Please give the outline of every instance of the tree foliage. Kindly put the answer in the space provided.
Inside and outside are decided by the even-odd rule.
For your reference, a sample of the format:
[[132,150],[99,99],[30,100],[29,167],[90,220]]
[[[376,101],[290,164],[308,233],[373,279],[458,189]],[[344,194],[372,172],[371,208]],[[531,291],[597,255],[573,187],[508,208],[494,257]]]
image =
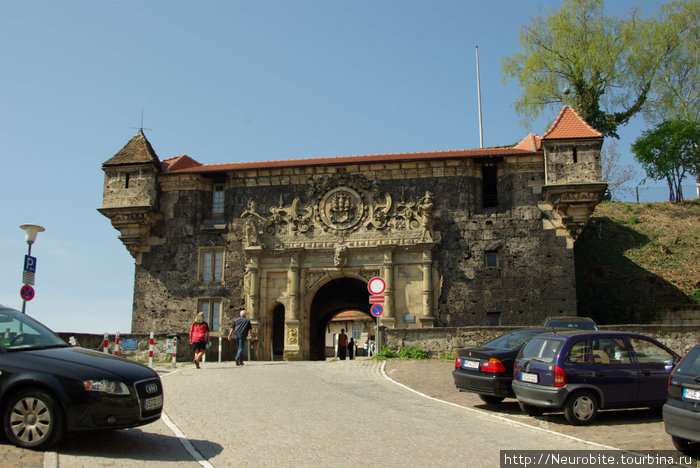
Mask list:
[[642,165],[648,177],[654,180],[666,180],[669,187],[669,200],[677,202],[683,201],[682,182],[686,175],[696,175],[700,162],[700,123],[677,119],[663,122],[654,129],[646,131],[632,144],[632,150],[635,155],[635,159]]
[[664,31],[669,42],[669,51],[653,81],[645,116],[650,121],[657,124],[670,119],[682,119],[692,121],[700,121],[700,0],[674,0],[662,6],[662,16],[665,27]]
[[521,50],[512,56],[502,58],[502,71],[505,81],[517,79],[524,91],[515,103],[515,110],[522,118],[537,118],[543,110],[564,104],[573,106],[587,122],[607,136],[617,137],[617,128],[642,109],[650,90],[653,79],[670,46],[662,24],[653,18],[644,19],[634,10],[624,19],[604,15],[604,0],[566,0],[558,10],[550,10],[547,17],[536,17],[520,31]]

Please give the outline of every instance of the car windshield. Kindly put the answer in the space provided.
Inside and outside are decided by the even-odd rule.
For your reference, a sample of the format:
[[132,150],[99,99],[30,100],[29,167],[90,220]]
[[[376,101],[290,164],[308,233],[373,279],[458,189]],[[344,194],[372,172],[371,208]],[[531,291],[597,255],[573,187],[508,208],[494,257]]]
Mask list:
[[521,351],[520,358],[539,362],[548,363],[554,362],[563,342],[557,339],[535,337],[529,342],[525,346]]
[[688,354],[678,365],[675,371],[675,373],[687,376],[694,377],[700,377],[700,347],[694,347]]
[[40,323],[21,313],[10,309],[0,309],[0,347],[4,350],[11,351],[70,346],[69,344]]
[[531,330],[518,330],[501,336],[483,345],[483,347],[490,348],[510,350],[518,349],[521,345],[533,336],[542,332],[543,331]]
[[549,326],[557,328],[573,328],[587,330],[596,330],[598,329],[595,323],[591,322],[583,321],[550,320],[548,323]]

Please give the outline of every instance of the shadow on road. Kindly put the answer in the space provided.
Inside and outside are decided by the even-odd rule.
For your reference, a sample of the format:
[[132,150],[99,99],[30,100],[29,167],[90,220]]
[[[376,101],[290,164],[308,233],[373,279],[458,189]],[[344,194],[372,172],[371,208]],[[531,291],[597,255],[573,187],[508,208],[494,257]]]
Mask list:
[[[66,455],[81,457],[100,457],[124,460],[188,462],[193,462],[193,457],[184,449],[177,436],[165,435],[148,432],[138,428],[88,433],[70,433],[55,449],[59,456]],[[220,453],[224,448],[213,441],[190,439],[190,441],[200,453],[205,453],[212,458]],[[158,447],[157,451],[154,447]]]

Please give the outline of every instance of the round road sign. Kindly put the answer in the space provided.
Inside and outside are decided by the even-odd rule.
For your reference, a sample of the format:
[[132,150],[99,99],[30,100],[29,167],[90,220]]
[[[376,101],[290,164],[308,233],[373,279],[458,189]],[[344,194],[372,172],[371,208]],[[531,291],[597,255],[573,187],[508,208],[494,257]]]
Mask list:
[[384,292],[386,288],[386,284],[382,277],[375,277],[370,279],[367,286],[369,292],[373,295],[379,295]]
[[373,316],[377,317],[381,316],[383,312],[383,308],[382,305],[378,304],[373,304],[371,307],[370,311]]
[[20,291],[20,294],[23,300],[28,301],[32,300],[34,298],[35,292],[32,286],[28,285],[23,285]]

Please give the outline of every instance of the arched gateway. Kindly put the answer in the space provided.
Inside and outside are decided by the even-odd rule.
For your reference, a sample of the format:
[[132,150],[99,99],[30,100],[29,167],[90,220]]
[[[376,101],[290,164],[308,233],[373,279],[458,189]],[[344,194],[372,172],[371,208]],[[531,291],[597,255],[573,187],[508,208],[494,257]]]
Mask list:
[[161,161],[141,131],[103,165],[105,176],[101,213],[109,218],[135,260],[132,332],[185,332],[197,310],[205,313],[215,335],[224,335],[242,307],[247,310],[257,339],[253,345],[254,358],[318,359],[323,356],[323,332],[332,316],[346,309],[369,311],[367,281],[379,275],[387,282],[381,325],[391,328],[538,323],[546,315],[576,314],[573,244],[605,190],[600,165],[601,134],[587,125],[573,109],[566,107],[544,136],[529,135],[517,146],[427,153],[395,154],[231,164],[204,165],[184,155]]

